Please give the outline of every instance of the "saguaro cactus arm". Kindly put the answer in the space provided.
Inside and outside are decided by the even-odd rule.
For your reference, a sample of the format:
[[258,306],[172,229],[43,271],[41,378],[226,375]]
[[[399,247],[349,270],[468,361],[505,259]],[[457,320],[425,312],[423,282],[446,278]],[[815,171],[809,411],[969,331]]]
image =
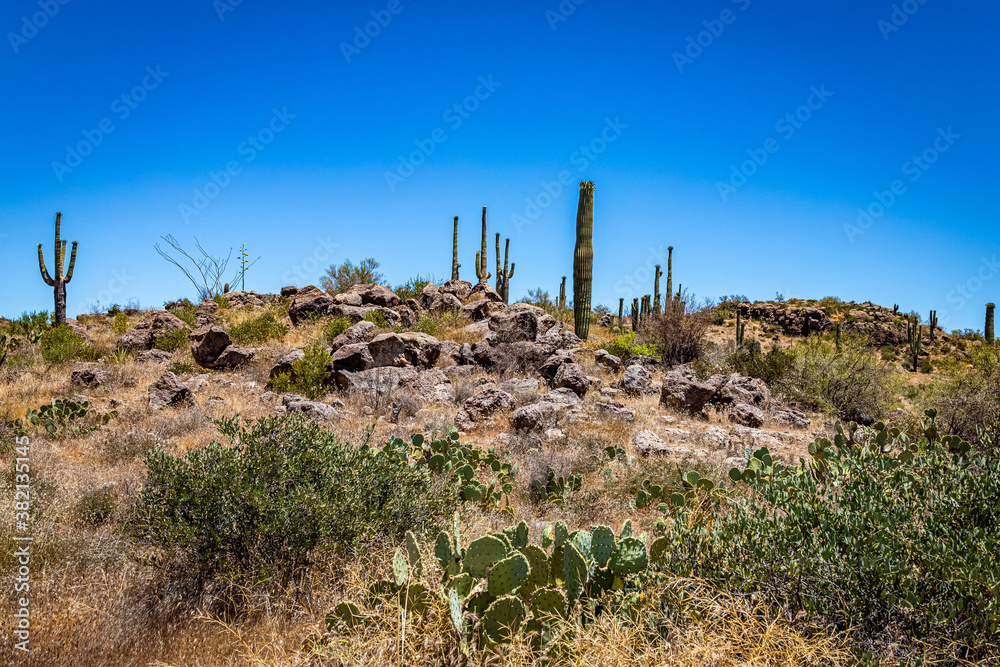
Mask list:
[[75,240],[72,244],[71,256],[70,257],[70,262],[63,281],[65,283],[69,283],[72,279],[75,267],[75,263],[78,243]]
[[42,243],[37,244],[38,252],[38,258],[40,271],[44,281],[48,286],[53,287],[55,286],[55,282],[49,274],[44,261]]

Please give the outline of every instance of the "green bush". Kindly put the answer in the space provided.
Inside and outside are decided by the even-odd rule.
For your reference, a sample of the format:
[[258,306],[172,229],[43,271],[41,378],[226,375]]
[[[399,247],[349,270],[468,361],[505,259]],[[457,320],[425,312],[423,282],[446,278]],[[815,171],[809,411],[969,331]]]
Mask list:
[[48,312],[44,311],[40,312],[23,313],[21,317],[8,323],[6,328],[8,334],[15,336],[29,343],[35,343],[39,341],[41,335],[49,329],[50,316]]
[[231,305],[229,299],[220,294],[219,294],[212,297],[212,300],[216,302],[223,310],[230,308]]
[[164,336],[154,338],[153,345],[154,348],[171,352],[182,349],[188,345],[189,339],[189,331],[184,328],[173,330]]
[[929,411],[923,436],[914,440],[880,422],[871,428],[838,425],[834,443],[821,438],[808,447],[813,459],[793,468],[780,465],[764,448],[754,453],[745,472],[734,468],[729,476],[750,494],[706,497],[699,506],[685,501],[668,511],[668,569],[677,575],[705,578],[735,593],[761,599],[791,615],[801,612],[809,619],[847,631],[862,645],[888,647],[904,636],[915,642],[938,643],[965,652],[964,659],[974,662],[979,652],[997,641],[1000,624],[1000,521],[1000,459],[973,452],[967,443],[954,436],[939,437],[933,411]]
[[197,316],[197,307],[192,304],[186,298],[180,302],[183,306],[168,309],[168,311],[180,319],[191,328],[196,328]]
[[407,529],[427,535],[460,504],[455,476],[447,483],[434,477],[427,467],[410,467],[392,447],[385,450],[348,444],[300,415],[257,420],[224,419],[215,422],[228,444],[216,442],[178,458],[158,448],[144,455],[149,474],[130,524],[130,533],[142,543],[160,549],[159,562],[178,564],[199,578],[240,573],[252,573],[259,582],[279,577],[284,581],[305,571],[321,551],[337,552],[361,545],[368,540],[400,539]]
[[926,405],[938,406],[939,419],[944,429],[976,444],[997,446],[1000,442],[1000,425],[996,422],[1000,413],[1000,346],[979,346],[971,346],[968,356],[968,364],[949,370],[945,381],[932,386]]
[[386,285],[384,275],[379,271],[380,263],[373,258],[366,258],[357,265],[353,264],[349,259],[340,265],[331,265],[327,270],[325,275],[321,277],[321,285],[324,290],[333,295],[345,292],[353,286],[358,284],[365,285],[371,284],[378,285]]
[[343,317],[336,317],[326,323],[324,330],[324,336],[327,343],[332,344],[333,340],[345,331],[351,326],[351,321]]
[[250,319],[231,327],[228,332],[232,340],[239,345],[253,345],[263,343],[272,339],[279,339],[287,333],[288,327],[278,322],[273,313],[266,312],[255,318]]
[[377,328],[384,329],[388,327],[387,323],[382,313],[375,310],[369,310],[364,316],[363,320],[375,324]]
[[304,357],[291,363],[292,373],[282,373],[271,380],[271,385],[275,388],[282,391],[288,391],[303,395],[312,400],[318,399],[327,392],[332,374],[332,357],[324,346],[317,344],[304,347]]
[[779,388],[794,370],[796,366],[797,356],[793,350],[787,349],[775,345],[766,353],[761,354],[746,348],[738,349],[726,359],[726,363],[734,371],[747,376],[760,379],[773,388]]
[[629,330],[613,339],[603,346],[608,352],[620,358],[624,362],[633,357],[640,356],[655,356],[656,350],[652,344],[641,345],[636,343],[636,332]]
[[111,327],[113,333],[120,336],[126,332],[128,328],[128,317],[121,311],[114,315]]
[[41,334],[39,341],[44,360],[50,364],[61,363],[74,358],[82,352],[85,343],[66,325],[60,325],[47,330]]
[[396,287],[393,291],[403,300],[412,299],[420,300],[423,290],[427,285],[433,283],[440,284],[441,280],[435,280],[432,276],[424,277],[417,275],[409,280],[405,283]]

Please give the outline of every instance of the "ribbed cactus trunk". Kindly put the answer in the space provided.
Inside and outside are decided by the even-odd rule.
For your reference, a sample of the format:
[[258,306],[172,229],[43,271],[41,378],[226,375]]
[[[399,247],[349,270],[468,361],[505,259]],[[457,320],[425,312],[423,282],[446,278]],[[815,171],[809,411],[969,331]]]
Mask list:
[[637,332],[639,328],[639,302],[638,298],[634,298],[633,300],[631,312],[631,319],[632,327],[633,331]]
[[575,334],[584,341],[588,340],[591,309],[593,249],[594,182],[590,181],[581,181],[576,226],[576,242],[574,258],[574,310]]
[[667,276],[666,288],[665,293],[668,300],[673,298],[672,285],[672,258],[673,246],[669,246],[668,249]]
[[56,213],[54,253],[54,277],[50,276],[44,262],[42,244],[38,243],[38,257],[40,272],[45,283],[54,289],[54,325],[65,324],[66,314],[66,286],[72,279],[77,251],[77,242],[73,241],[69,266],[64,277],[63,272],[67,242],[61,239],[61,213]]
[[931,310],[929,318],[930,332],[930,340],[933,342],[935,338],[935,330],[938,324],[937,314],[937,310]]
[[459,269],[461,265],[458,260],[458,238],[459,216],[454,216],[453,243],[453,256],[451,278],[453,280],[459,280]]
[[495,252],[496,274],[495,291],[502,296],[503,294],[503,285],[504,277],[502,273],[502,270],[500,254],[500,233],[495,233]]
[[660,283],[660,279],[663,274],[661,270],[661,265],[655,265],[654,294],[654,299],[653,308],[658,316],[661,312],[661,302]]
[[559,296],[558,307],[562,310],[566,309],[567,305],[566,300],[566,276],[563,276],[560,287]]
[[487,243],[487,208],[485,205],[482,210],[482,227],[481,250],[476,256],[476,274],[479,284],[488,284],[488,281],[492,274],[488,272]]
[[994,327],[994,321],[995,303],[988,303],[986,306],[985,337],[987,344],[993,345],[995,340]]
[[499,234],[497,234],[497,270],[499,275],[498,282],[501,286],[499,292],[505,304],[509,304],[509,281],[513,276],[515,268],[515,263],[509,263],[509,254],[510,238],[506,239],[504,250],[504,259],[503,268],[501,269],[499,261]]
[[618,326],[620,331],[624,331],[624,325],[623,318],[624,310],[623,312],[624,304],[624,299],[620,298],[619,304],[618,319]]

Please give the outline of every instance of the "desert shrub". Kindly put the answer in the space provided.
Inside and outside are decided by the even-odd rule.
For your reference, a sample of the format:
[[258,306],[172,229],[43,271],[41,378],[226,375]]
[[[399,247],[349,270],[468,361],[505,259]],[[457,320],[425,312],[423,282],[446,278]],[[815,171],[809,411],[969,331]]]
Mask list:
[[375,324],[377,328],[384,329],[388,327],[387,323],[382,313],[375,310],[369,310],[364,316],[363,320]]
[[619,357],[624,362],[633,357],[640,356],[653,356],[658,352],[652,345],[646,344],[639,344],[636,340],[637,336],[635,332],[629,330],[620,335],[615,337],[608,342],[600,345],[611,354]]
[[60,325],[47,330],[41,334],[39,341],[43,358],[47,362],[51,364],[60,363],[74,358],[80,354],[84,347],[84,342],[66,325]]
[[845,335],[840,352],[832,343],[813,338],[803,347],[798,363],[785,384],[784,390],[791,397],[848,420],[869,423],[881,418],[892,406],[902,384],[893,366],[883,361],[878,353],[869,348],[865,340]]
[[166,309],[171,313],[186,323],[190,327],[195,328],[197,319],[197,307],[188,299],[184,298],[167,304]]
[[338,266],[332,264],[321,278],[321,287],[330,294],[334,295],[345,292],[356,284],[366,284],[385,285],[385,276],[378,270],[380,263],[373,258],[366,258],[356,265],[349,260]]
[[1000,346],[973,346],[968,355],[969,363],[948,373],[945,382],[935,385],[926,401],[938,407],[938,420],[946,431],[978,444],[1000,444],[1000,431],[996,419],[1000,412]]
[[171,352],[182,349],[188,345],[189,341],[189,331],[184,328],[176,329],[161,337],[154,338],[153,345],[155,349],[163,350]]
[[710,323],[710,312],[695,307],[692,299],[668,299],[664,305],[662,313],[650,317],[648,321],[640,327],[639,341],[652,343],[656,348],[663,362],[673,365],[686,363],[698,357],[702,348],[702,341]]
[[324,336],[327,343],[332,344],[333,340],[346,331],[351,325],[351,321],[343,317],[337,317],[328,321],[324,327]]
[[[535,288],[528,291],[526,296],[520,300],[522,302],[537,306],[547,310],[553,309],[557,306],[552,301],[550,297],[549,292],[540,288]],[[571,295],[569,293],[566,298],[569,299]]]
[[183,361],[173,362],[168,368],[168,371],[178,376],[189,373],[194,372],[194,367],[191,362]]
[[410,279],[405,283],[396,287],[393,291],[403,300],[410,299],[420,299],[424,288],[429,284],[441,284],[441,280],[437,279],[432,276],[424,277],[418,275]]
[[904,636],[916,644],[939,642],[966,654],[962,658],[975,662],[977,652],[996,642],[1000,625],[1000,600],[992,583],[1000,571],[1000,524],[994,519],[1000,507],[1000,460],[971,450],[969,444],[954,436],[940,437],[931,416],[920,439],[910,440],[898,430],[879,423],[872,428],[839,427],[834,444],[822,438],[810,445],[813,460],[794,467],[781,466],[765,449],[755,452],[745,473],[733,468],[729,475],[746,496],[720,495],[700,499],[713,507],[706,520],[687,502],[670,509],[665,541],[658,550],[665,555],[666,569],[676,575],[703,578],[737,594],[762,599],[792,615],[802,612],[806,619],[848,630],[861,646],[888,648]]
[[709,317],[711,325],[720,326],[725,325],[730,315],[730,309],[721,306],[717,306],[710,311]]
[[23,341],[29,343],[37,343],[43,333],[49,329],[49,323],[50,317],[48,312],[44,311],[40,312],[23,313],[20,318],[10,321],[6,326],[6,332],[10,335],[20,338]]
[[265,312],[259,316],[242,322],[231,327],[228,332],[232,340],[239,345],[251,345],[263,343],[269,340],[283,337],[288,332],[288,327],[278,322],[273,313]]
[[767,353],[760,353],[755,350],[745,347],[735,350],[726,360],[727,366],[734,371],[747,376],[761,379],[770,387],[775,388],[780,387],[796,368],[797,356],[793,350],[774,345]]
[[272,386],[282,391],[288,391],[303,395],[312,400],[318,399],[327,392],[331,374],[332,358],[325,346],[318,344],[313,344],[303,349],[304,357],[291,363],[292,373],[282,373],[271,380]]
[[95,527],[108,523],[114,516],[116,508],[116,494],[112,486],[105,485],[84,493],[77,502],[75,509],[76,519],[79,524]]
[[211,298],[216,302],[220,307],[223,310],[229,309],[231,306],[230,300],[221,294],[217,294]]
[[177,564],[198,578],[251,572],[258,581],[287,580],[303,573],[321,551],[341,552],[369,540],[400,538],[407,529],[426,535],[460,504],[456,484],[437,482],[426,467],[411,467],[393,448],[380,449],[348,443],[301,416],[285,416],[254,421],[231,418],[215,422],[226,443],[216,442],[177,458],[160,448],[146,453],[147,479],[129,526],[134,539],[160,550],[159,562]]
[[111,327],[113,333],[120,336],[126,332],[128,328],[128,317],[123,312],[119,312],[114,315]]

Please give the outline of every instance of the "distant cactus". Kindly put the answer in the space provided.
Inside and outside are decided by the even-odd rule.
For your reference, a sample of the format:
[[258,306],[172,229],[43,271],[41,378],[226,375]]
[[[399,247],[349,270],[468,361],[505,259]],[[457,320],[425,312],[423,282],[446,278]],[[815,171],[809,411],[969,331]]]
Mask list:
[[593,268],[593,247],[594,185],[593,181],[581,181],[576,224],[576,243],[574,257],[574,311],[575,334],[584,341],[588,340],[591,309],[591,295]]
[[744,344],[744,340],[746,323],[742,321],[742,315],[741,311],[737,306],[736,331],[736,342],[737,348],[742,348]]
[[899,307],[899,305],[898,304],[894,304],[893,309],[893,314],[894,316],[898,315]]
[[986,304],[985,336],[987,344],[993,345],[995,340],[994,331],[994,317],[995,305],[993,302]]
[[38,243],[38,259],[40,271],[44,282],[49,286],[54,288],[54,325],[59,325],[65,323],[66,315],[66,286],[71,280],[73,275],[78,245],[76,241],[72,242],[71,256],[68,268],[64,276],[63,272],[66,248],[67,242],[62,240],[60,235],[61,229],[61,213],[57,211],[55,225],[54,268],[55,277],[50,276],[44,262],[42,244]]
[[913,359],[913,372],[917,372],[918,366],[919,356],[921,352],[921,327],[916,316],[913,316],[908,322],[907,332],[908,336],[908,347]]
[[482,230],[481,251],[476,253],[476,274],[479,284],[486,284],[492,274],[488,272],[487,243],[487,208],[485,205],[482,210]]
[[496,233],[496,253],[497,275],[497,291],[503,299],[504,303],[509,303],[509,281],[512,277],[514,273],[514,263],[509,263],[509,252],[510,238],[506,239],[504,254],[504,262],[502,268],[501,267],[499,256],[500,250],[500,234]]
[[669,246],[668,249],[667,277],[666,288],[666,292],[665,292],[667,299],[671,299],[673,294],[672,289],[672,258],[673,246]]
[[656,314],[661,314],[661,309],[660,278],[663,274],[661,270],[661,265],[656,265],[654,275],[654,298],[653,307]]
[[458,260],[458,234],[459,216],[454,216],[453,243],[453,254],[451,280],[459,280],[459,269],[461,265]]
[[620,331],[624,331],[624,323],[623,319],[624,309],[624,299],[620,298],[619,302],[618,323],[618,327]]
[[938,323],[937,312],[936,310],[931,310],[929,318],[930,334],[930,340],[934,342],[935,333],[935,329]]
[[680,283],[678,286],[678,290],[675,296],[675,300],[681,300],[682,298],[683,291],[682,290],[682,286]]
[[633,300],[631,312],[632,327],[633,331],[638,331],[640,322],[639,321],[639,298],[634,298]]
[[567,306],[566,297],[566,276],[563,276],[560,287],[559,296],[558,306],[560,310],[565,310]]
[[229,283],[224,283],[223,294],[226,294],[230,292],[230,287]]

